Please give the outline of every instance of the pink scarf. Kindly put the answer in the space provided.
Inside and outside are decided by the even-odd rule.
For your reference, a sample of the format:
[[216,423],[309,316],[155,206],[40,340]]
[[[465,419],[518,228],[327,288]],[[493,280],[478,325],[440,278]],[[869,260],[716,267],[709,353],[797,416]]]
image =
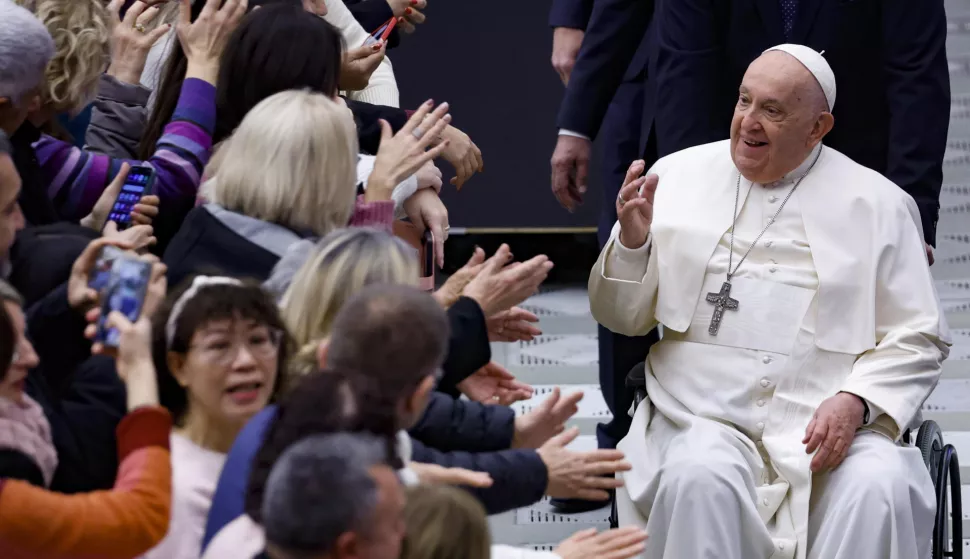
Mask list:
[[0,396],[0,448],[16,450],[30,457],[40,469],[46,486],[50,485],[58,463],[57,454],[52,441],[50,425],[40,405],[24,393],[22,403],[18,404]]

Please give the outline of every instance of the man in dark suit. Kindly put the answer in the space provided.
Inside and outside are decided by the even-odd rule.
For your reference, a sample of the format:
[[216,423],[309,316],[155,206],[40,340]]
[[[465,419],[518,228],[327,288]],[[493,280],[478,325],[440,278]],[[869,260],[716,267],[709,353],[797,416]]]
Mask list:
[[936,233],[942,177],[942,165],[949,122],[950,92],[945,46],[947,31],[943,0],[664,0],[657,13],[658,47],[656,67],[657,101],[656,129],[660,156],[693,146],[728,138],[732,111],[738,97],[738,85],[748,65],[766,49],[782,43],[803,44],[823,53],[835,73],[840,101],[834,112],[837,125],[824,142],[859,163],[882,173],[914,198],[921,214],[925,242],[931,259]]
[[[586,189],[592,142],[601,129],[604,136],[601,181],[603,200],[598,229],[599,245],[605,243],[617,218],[613,201],[617,195],[629,163],[642,157],[651,163],[656,159],[656,148],[650,132],[653,102],[652,92],[646,85],[648,64],[652,50],[652,36],[648,31],[653,13],[654,0],[554,0],[549,23],[554,27],[553,64],[568,88],[558,116],[559,138],[552,160],[553,191],[563,206],[571,211],[581,202]],[[599,448],[614,448],[630,428],[628,412],[633,397],[625,385],[625,376],[636,363],[643,361],[651,344],[657,339],[656,333],[634,338],[618,335],[599,326],[599,353],[600,383],[606,403],[614,416],[610,423],[598,425],[597,436]],[[553,499],[552,504],[562,512],[576,512],[598,508],[606,503]]]

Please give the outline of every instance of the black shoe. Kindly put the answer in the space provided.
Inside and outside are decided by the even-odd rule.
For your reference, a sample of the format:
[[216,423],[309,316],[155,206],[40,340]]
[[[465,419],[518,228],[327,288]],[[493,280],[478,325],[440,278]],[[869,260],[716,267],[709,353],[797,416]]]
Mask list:
[[592,511],[611,506],[612,498],[601,501],[592,501],[580,499],[568,499],[552,498],[549,503],[555,510],[554,512],[562,514],[574,514]]

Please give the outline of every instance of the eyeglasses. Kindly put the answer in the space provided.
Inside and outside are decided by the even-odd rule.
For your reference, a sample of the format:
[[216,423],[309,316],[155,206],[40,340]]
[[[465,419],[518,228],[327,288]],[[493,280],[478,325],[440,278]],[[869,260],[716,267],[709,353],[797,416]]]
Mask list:
[[268,359],[275,358],[278,354],[283,337],[283,333],[279,330],[271,329],[265,329],[248,333],[243,340],[238,335],[231,338],[214,339],[197,345],[189,346],[189,350],[198,350],[205,361],[222,366],[230,366],[238,356],[240,348],[245,345],[248,352],[257,359]]

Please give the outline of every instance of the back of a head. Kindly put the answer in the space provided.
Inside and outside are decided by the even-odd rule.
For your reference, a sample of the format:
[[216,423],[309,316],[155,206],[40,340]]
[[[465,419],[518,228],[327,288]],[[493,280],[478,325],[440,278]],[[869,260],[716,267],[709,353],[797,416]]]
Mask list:
[[94,99],[100,77],[107,67],[110,56],[110,16],[103,2],[81,2],[69,0],[16,0],[22,5],[29,8],[46,27],[54,40],[55,52],[46,70],[45,84],[41,91],[43,102],[51,104],[55,112],[78,113]]
[[271,4],[249,13],[230,38],[221,60],[216,100],[218,117],[214,139],[214,144],[231,135],[250,110],[263,100],[279,92],[292,89],[307,89],[332,98],[337,96],[343,47],[340,33],[320,17],[305,11],[301,5],[285,2]]
[[394,408],[379,400],[379,390],[337,370],[319,370],[302,378],[298,389],[289,391],[281,400],[276,416],[266,433],[261,446],[254,458],[246,493],[245,510],[256,523],[262,523],[262,506],[270,472],[286,450],[306,437],[343,432],[362,432],[378,437],[384,442],[390,461],[395,467],[399,467],[394,449],[396,430]]
[[[387,232],[366,228],[345,228],[331,232],[319,242],[293,278],[281,301],[283,317],[298,346],[307,350],[311,364],[315,364],[315,344],[330,334],[334,319],[350,298],[369,285],[380,284],[416,285],[419,277],[417,254],[412,247]],[[294,361],[304,361],[299,355]],[[285,283],[281,277],[277,283]]]
[[18,106],[25,96],[43,83],[45,70],[55,51],[54,42],[43,23],[28,10],[15,4],[10,0],[0,0],[0,100],[5,99]]
[[327,553],[333,549],[340,535],[352,531],[363,531],[378,502],[378,487],[370,472],[372,468],[387,464],[386,447],[379,438],[363,434],[338,433],[309,437],[287,449],[273,468],[268,480],[262,510],[263,522],[268,546],[279,550],[286,555],[302,556]]
[[277,93],[259,102],[246,116],[232,137],[224,144],[205,173],[217,178],[205,189],[207,198],[231,211],[280,225],[298,232],[321,236],[346,225],[352,214],[356,197],[356,169],[357,145],[356,126],[350,112],[338,103],[320,94],[306,91],[290,90]]
[[449,337],[449,323],[444,309],[428,294],[413,287],[397,285],[374,285],[364,289],[350,300],[335,317],[327,355],[328,366],[371,378],[396,398],[408,397],[428,375],[437,374],[446,357]]
[[467,491],[444,485],[419,485],[408,489],[405,512],[406,534],[400,559],[488,559],[490,555],[491,539],[484,507]]

